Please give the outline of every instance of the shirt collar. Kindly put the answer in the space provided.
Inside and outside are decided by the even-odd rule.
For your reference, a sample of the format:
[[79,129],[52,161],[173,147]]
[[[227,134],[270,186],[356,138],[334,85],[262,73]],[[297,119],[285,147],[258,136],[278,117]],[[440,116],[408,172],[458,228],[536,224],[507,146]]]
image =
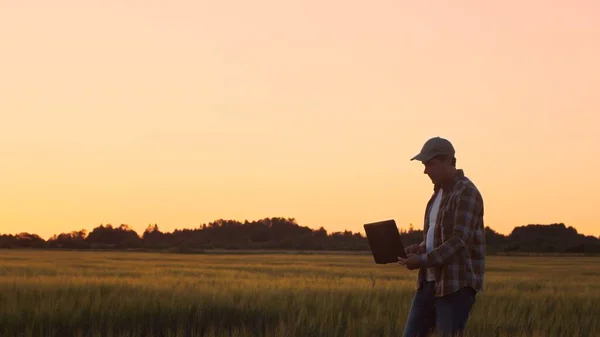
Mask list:
[[447,191],[451,189],[456,183],[457,182],[464,177],[464,171],[461,169],[457,169],[455,174],[452,179],[451,179],[447,182],[444,184],[438,184],[434,185],[434,191],[436,192],[441,188]]

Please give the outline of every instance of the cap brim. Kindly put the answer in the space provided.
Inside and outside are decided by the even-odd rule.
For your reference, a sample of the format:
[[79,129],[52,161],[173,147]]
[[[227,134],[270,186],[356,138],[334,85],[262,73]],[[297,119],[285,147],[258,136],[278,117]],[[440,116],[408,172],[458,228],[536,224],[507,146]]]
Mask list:
[[411,158],[411,161],[416,160],[423,162],[424,162],[432,158],[433,156],[422,153],[420,153]]

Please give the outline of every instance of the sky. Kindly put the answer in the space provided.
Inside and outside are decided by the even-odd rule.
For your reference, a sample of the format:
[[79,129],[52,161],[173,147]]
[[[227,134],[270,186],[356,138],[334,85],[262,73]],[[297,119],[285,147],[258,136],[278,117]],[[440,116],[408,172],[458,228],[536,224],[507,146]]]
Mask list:
[[164,231],[196,227],[217,219],[254,220],[269,217],[295,218],[300,225],[328,230],[362,232],[364,223],[393,218],[401,228],[421,228],[426,203],[433,188],[420,162],[410,161],[429,137],[449,138],[456,148],[457,164],[483,193],[486,225],[503,234],[526,224],[564,223],[587,235],[600,235],[596,208],[600,203],[600,95],[600,4],[595,1],[379,1],[375,2],[331,0],[286,1],[266,0],[244,1],[139,1],[127,0],[77,1],[1,0],[0,11],[0,234],[36,233],[46,239],[52,235],[107,224],[127,224],[140,233],[154,222]]

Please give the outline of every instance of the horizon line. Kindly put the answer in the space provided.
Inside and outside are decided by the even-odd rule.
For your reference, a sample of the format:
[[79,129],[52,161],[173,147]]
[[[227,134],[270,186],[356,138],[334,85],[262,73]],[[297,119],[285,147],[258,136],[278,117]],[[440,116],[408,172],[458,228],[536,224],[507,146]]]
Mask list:
[[[282,219],[286,221],[293,220],[298,227],[305,227],[315,231],[321,228],[325,229],[328,234],[335,233],[342,233],[348,231],[353,234],[357,233],[364,234],[364,230],[356,232],[348,229],[337,230],[333,231],[328,229],[324,226],[320,226],[316,228],[298,223],[295,217],[281,217],[273,216],[258,218],[253,220],[245,219],[244,220],[220,218],[208,222],[204,222],[195,227],[191,227],[175,228],[170,231],[165,231],[161,230],[162,233],[174,233],[175,231],[192,230],[201,230],[203,226],[220,221],[230,221],[239,223],[243,225],[247,222],[249,223],[258,222],[262,220]],[[64,231],[50,235],[49,237],[44,239],[43,237],[36,233],[23,231],[16,233],[4,233],[0,232],[0,235],[11,235],[16,236],[22,234],[33,234],[38,236],[46,241],[61,234],[66,234],[83,230],[88,234],[96,228],[109,225],[115,228],[125,225],[129,229],[140,235],[130,224],[125,223],[115,224],[108,222],[93,226],[90,230],[86,228],[82,228],[78,230]],[[484,226],[484,228],[488,228],[496,233],[504,236],[508,236],[517,228],[531,226],[543,226],[562,225],[566,228],[572,228],[580,235],[600,238],[600,235],[586,234],[579,231],[575,226],[569,225],[563,222],[554,222],[550,223],[530,223],[523,225],[514,226],[510,232],[506,234],[499,232],[489,225]],[[402,230],[409,231],[412,223],[409,223],[408,226],[398,226],[398,230],[402,233]],[[414,231],[422,231],[424,228],[412,226]],[[146,227],[157,225],[160,230],[160,225],[157,223],[148,223]],[[142,235],[145,230],[144,228]]]

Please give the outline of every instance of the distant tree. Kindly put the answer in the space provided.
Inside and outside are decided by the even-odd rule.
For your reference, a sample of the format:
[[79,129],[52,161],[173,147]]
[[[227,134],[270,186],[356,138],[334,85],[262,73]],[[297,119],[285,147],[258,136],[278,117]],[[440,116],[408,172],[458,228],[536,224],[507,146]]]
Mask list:
[[327,236],[327,230],[325,228],[321,226],[316,232],[315,230],[314,236],[318,238],[326,238]]
[[42,248],[45,246],[46,242],[39,236],[40,235],[23,232],[24,233],[20,233],[15,237],[16,241],[16,246],[18,247],[35,248]]
[[98,246],[115,247],[117,246],[125,248],[130,248],[132,244],[137,247],[140,239],[136,232],[130,229],[128,225],[123,224],[118,227],[114,228],[110,223],[105,226],[101,225],[93,229],[86,238],[86,242]]
[[58,235],[53,235],[48,241],[48,246],[54,248],[84,249],[89,247],[89,243],[85,241],[87,234],[87,230],[83,229],[79,231],[73,231],[69,233],[62,233]]

